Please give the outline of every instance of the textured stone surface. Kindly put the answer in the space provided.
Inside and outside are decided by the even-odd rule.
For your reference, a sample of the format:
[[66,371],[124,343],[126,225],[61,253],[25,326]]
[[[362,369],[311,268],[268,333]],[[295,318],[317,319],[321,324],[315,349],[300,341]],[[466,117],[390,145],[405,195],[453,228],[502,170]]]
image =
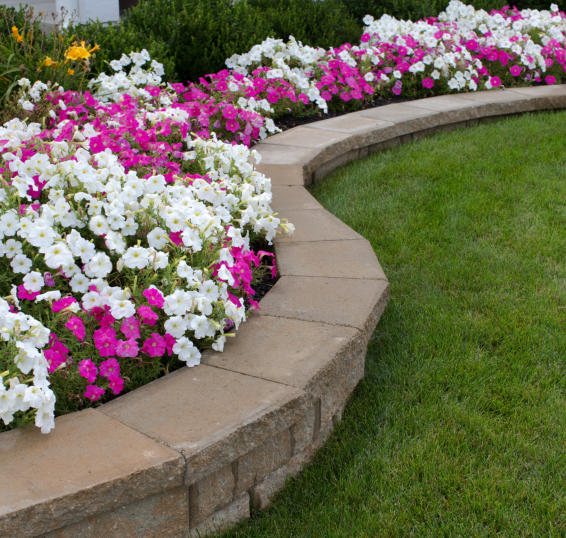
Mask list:
[[283,186],[273,185],[272,192],[273,197],[272,206],[275,211],[280,212],[282,217],[287,218],[287,212],[290,210],[303,210],[322,209],[322,207],[316,199],[302,186]]
[[250,514],[250,498],[248,493],[246,492],[226,507],[214,514],[205,521],[191,529],[190,534],[190,538],[199,538],[208,534],[228,528],[234,525],[244,519],[249,518]]
[[180,455],[95,410],[90,409],[57,419],[54,431],[48,435],[43,435],[34,427],[4,432],[0,437],[0,458],[4,463],[2,467],[2,483],[11,487],[0,487],[0,536],[16,536],[41,534],[73,523],[97,513],[112,510],[120,506],[182,484],[184,465]]
[[358,135],[363,134],[387,127],[393,126],[393,122],[380,120],[364,117],[358,114],[349,114],[320,121],[304,126],[313,129],[322,129],[326,131],[335,131],[352,135]]
[[292,452],[292,438],[289,430],[285,430],[270,438],[261,446],[251,451],[240,458],[237,465],[237,483],[236,487],[237,491],[242,491],[247,490],[253,485],[262,480],[266,475],[282,466],[291,458]]
[[205,363],[303,389],[315,375],[337,356],[345,352],[360,332],[354,328],[262,315],[253,313],[236,338],[228,340],[223,354],[208,352],[202,357]]
[[281,276],[304,276],[358,278],[363,279],[387,279],[374,253],[370,243],[366,239],[358,240],[325,241],[289,243],[277,241],[276,248],[278,271]]
[[326,130],[322,128],[314,129],[307,126],[299,126],[269,138],[267,142],[269,144],[304,148],[325,149],[330,146],[340,143],[344,143],[350,138],[348,133],[340,132],[333,130]]
[[525,88],[513,88],[513,91],[529,99],[530,104],[537,110],[548,109],[566,108],[566,85],[557,85],[555,86],[527,87]]
[[258,446],[274,433],[290,426],[303,411],[304,403],[304,393],[298,389],[249,376],[206,365],[201,365],[193,368],[184,368],[139,389],[101,407],[102,411],[122,422],[182,452],[187,461],[186,483],[191,484],[232,462],[241,455]]
[[265,477],[260,483],[253,487],[252,494],[252,501],[255,509],[264,509],[268,506],[275,495],[284,487],[287,480],[297,475],[303,469],[306,456],[301,454],[294,457],[288,462]]
[[[256,166],[256,169],[271,179],[272,186],[298,186],[303,187],[305,183],[304,180],[304,168],[303,164],[288,165],[284,164],[271,164],[263,162]],[[264,146],[259,145],[255,147],[259,151],[263,150]],[[287,151],[284,147],[282,151]]]
[[370,334],[387,303],[389,295],[388,281],[336,278],[294,277],[282,277],[265,297],[260,301],[261,314],[278,317],[282,317],[354,327]]
[[286,242],[317,241],[349,239],[362,239],[362,237],[341,221],[336,217],[323,209],[318,210],[287,210],[284,215],[289,221],[295,225],[295,232],[290,236],[279,236],[278,243],[282,244]]
[[190,487],[190,517],[191,525],[195,526],[201,523],[217,510],[227,505],[232,501],[234,496],[235,480],[231,463],[208,476],[200,480]]
[[47,534],[46,538],[88,538],[105,536],[110,537],[118,536],[126,538],[148,537],[180,537],[185,536],[189,525],[187,487],[178,487],[128,505],[121,506],[114,511],[96,515],[78,523]]

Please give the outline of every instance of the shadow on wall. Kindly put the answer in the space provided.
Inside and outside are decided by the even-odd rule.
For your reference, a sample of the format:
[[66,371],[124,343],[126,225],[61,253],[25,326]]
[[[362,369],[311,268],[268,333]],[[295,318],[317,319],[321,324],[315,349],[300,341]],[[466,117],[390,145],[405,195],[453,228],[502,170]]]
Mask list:
[[123,15],[124,11],[129,8],[133,7],[139,3],[139,0],[119,0],[119,5],[120,15]]

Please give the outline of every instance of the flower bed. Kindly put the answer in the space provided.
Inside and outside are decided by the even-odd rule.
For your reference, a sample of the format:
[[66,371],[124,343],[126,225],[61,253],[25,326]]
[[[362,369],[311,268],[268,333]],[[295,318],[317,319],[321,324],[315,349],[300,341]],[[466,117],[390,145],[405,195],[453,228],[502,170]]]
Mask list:
[[114,75],[102,75],[92,82],[91,92],[70,92],[37,83],[24,88],[18,105],[31,116],[44,107],[43,124],[13,119],[0,128],[2,189],[1,214],[3,294],[8,296],[0,301],[3,352],[0,361],[0,416],[6,424],[32,421],[46,433],[54,426],[53,414],[92,404],[183,364],[198,365],[202,348],[222,349],[229,329],[245,319],[243,297],[253,302],[252,270],[267,253],[253,250],[251,240],[263,236],[270,243],[282,223],[270,208],[270,181],[252,167],[255,154],[246,147],[278,130],[272,118],[338,108],[349,109],[382,95],[420,96],[528,83],[552,84],[566,76],[566,15],[553,7],[549,12],[502,10],[489,15],[453,0],[438,18],[411,23],[384,16],[378,22],[367,16],[360,46],[345,45],[328,51],[303,46],[295,41],[267,40],[245,54],[226,60],[229,68],[194,83],[162,85],[160,66],[143,53],[134,53],[110,64]]

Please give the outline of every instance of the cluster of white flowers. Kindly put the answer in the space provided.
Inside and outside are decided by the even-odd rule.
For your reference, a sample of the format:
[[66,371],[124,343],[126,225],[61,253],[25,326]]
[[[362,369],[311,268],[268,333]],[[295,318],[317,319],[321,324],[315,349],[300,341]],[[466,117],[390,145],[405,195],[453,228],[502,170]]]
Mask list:
[[60,89],[60,86],[54,85],[49,86],[43,82],[39,80],[31,84],[30,80],[26,78],[18,79],[18,85],[21,89],[21,95],[18,101],[18,105],[22,107],[25,111],[30,111],[34,110],[35,104],[41,100],[47,91]]
[[135,97],[150,98],[150,96],[143,88],[147,86],[157,86],[161,84],[164,73],[163,64],[151,59],[147,50],[144,49],[140,52],[132,52],[128,54],[123,54],[119,60],[112,60],[109,64],[114,73],[109,75],[104,72],[89,82],[89,88],[94,89],[94,96],[102,102],[119,101],[124,93]]
[[[7,353],[14,352],[13,361],[10,361],[8,370],[0,373],[0,417],[5,424],[10,424],[16,412],[35,409],[35,423],[43,433],[49,432],[54,426],[54,414],[55,396],[49,387],[47,363],[41,349],[48,343],[50,331],[34,318],[23,313],[15,313],[10,311],[9,305],[5,300],[0,298],[0,339],[4,361]],[[32,375],[31,382],[19,377]]]
[[266,65],[271,68],[266,74],[267,78],[280,78],[286,80],[303,93],[324,112],[328,111],[326,100],[322,98],[313,78],[314,68],[318,62],[322,60],[326,53],[325,49],[306,46],[296,40],[293,36],[289,36],[289,41],[285,42],[281,39],[267,38],[261,43],[252,47],[248,52],[240,55],[234,55],[226,60],[226,67],[244,75],[249,75],[251,70],[260,65]]
[[521,57],[521,63],[531,69],[539,69],[543,74],[546,70],[545,61],[541,53],[543,46],[534,42],[531,36],[536,35],[543,45],[547,45],[552,39],[564,43],[566,36],[566,22],[561,16],[557,16],[558,6],[552,4],[550,10],[535,10],[527,9],[520,11],[521,17],[515,20],[504,17],[498,13],[492,15],[483,10],[476,10],[473,6],[464,4],[458,0],[451,0],[445,11],[439,14],[439,20],[444,22],[457,24],[460,34],[464,40],[475,39],[483,46],[493,46],[503,50],[508,50]]

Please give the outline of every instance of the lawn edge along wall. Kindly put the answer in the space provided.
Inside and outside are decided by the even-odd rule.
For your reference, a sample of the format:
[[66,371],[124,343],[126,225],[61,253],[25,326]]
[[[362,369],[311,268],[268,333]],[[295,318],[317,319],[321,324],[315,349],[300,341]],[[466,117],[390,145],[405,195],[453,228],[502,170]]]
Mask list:
[[566,108],[566,85],[511,89],[443,96],[365,110],[303,126],[276,135],[256,146],[263,159],[258,168],[272,178],[274,208],[296,225],[295,235],[276,240],[276,252],[281,277],[222,353],[204,353],[202,364],[194,368],[183,368],[104,405],[57,418],[55,431],[43,436],[34,426],[0,434],[1,483],[0,494],[0,536],[171,536],[202,535],[250,516],[250,507],[264,508],[289,477],[296,474],[328,437],[340,417],[349,396],[363,375],[368,341],[389,299],[389,284],[368,241],[323,209],[304,187],[348,161],[441,130],[475,124],[480,120],[533,111]]

